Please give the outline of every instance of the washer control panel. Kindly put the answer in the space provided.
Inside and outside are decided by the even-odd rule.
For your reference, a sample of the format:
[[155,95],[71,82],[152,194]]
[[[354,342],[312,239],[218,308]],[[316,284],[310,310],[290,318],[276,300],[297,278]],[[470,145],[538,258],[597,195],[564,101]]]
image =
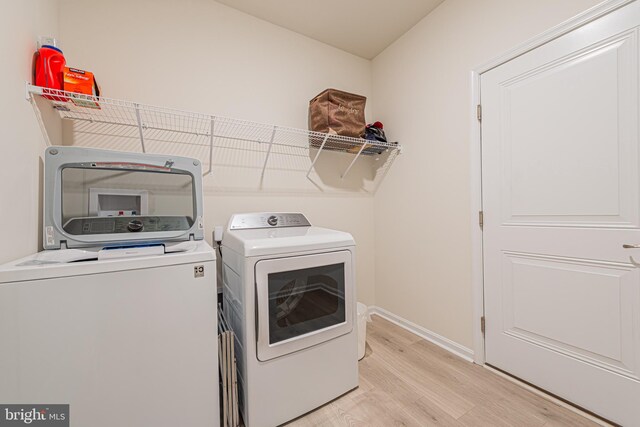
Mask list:
[[116,217],[88,217],[74,218],[68,221],[63,227],[66,232],[73,235],[95,235],[119,233],[169,232],[187,230],[193,225],[193,221],[190,217],[182,216],[118,216]]
[[237,214],[232,217],[229,226],[229,230],[269,228],[294,227],[305,227],[311,225],[304,215],[300,213],[254,213],[252,214]]

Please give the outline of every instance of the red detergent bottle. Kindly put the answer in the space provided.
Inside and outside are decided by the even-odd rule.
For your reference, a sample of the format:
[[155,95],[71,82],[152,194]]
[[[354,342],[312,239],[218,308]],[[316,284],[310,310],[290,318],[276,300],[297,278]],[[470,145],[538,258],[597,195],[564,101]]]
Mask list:
[[[50,89],[63,90],[63,73],[66,62],[63,53],[59,48],[49,45],[44,45],[35,53],[34,62],[34,79],[33,83],[37,86]],[[46,89],[43,96],[46,98],[61,101],[66,101],[65,98],[48,95]]]

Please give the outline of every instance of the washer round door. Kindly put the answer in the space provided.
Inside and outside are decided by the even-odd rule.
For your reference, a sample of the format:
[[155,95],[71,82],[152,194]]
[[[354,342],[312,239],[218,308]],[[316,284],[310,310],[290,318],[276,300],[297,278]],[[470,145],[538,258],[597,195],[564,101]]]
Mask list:
[[255,268],[258,322],[257,358],[262,361],[268,360],[328,341],[351,331],[353,327],[354,306],[355,302],[351,251],[343,251],[258,261]]

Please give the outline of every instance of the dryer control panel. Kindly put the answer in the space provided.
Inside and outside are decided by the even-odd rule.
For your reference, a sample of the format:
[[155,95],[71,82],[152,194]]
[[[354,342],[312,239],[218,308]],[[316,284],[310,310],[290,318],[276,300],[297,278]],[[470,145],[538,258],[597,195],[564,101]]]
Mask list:
[[237,214],[232,217],[229,224],[229,230],[252,229],[270,228],[291,227],[305,227],[311,225],[305,216],[300,213],[252,213],[248,214]]

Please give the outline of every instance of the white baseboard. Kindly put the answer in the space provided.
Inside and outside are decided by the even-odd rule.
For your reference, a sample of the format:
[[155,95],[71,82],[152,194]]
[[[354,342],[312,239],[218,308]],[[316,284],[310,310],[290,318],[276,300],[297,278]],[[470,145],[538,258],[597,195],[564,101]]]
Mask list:
[[374,306],[368,306],[368,313],[372,315],[377,315],[424,339],[470,362],[474,362],[474,352],[470,349],[427,329],[394,314],[380,307]]

